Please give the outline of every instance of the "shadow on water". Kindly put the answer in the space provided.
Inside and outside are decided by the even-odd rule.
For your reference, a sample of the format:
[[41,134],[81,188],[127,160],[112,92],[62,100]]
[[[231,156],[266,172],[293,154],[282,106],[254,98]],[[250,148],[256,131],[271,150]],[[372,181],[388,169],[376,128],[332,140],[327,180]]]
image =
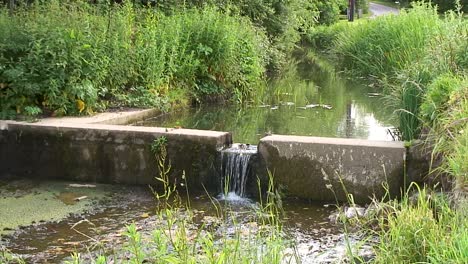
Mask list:
[[334,68],[325,62],[306,54],[302,54],[300,59],[291,61],[281,78],[270,81],[262,97],[261,104],[241,107],[236,105],[208,106],[186,109],[152,118],[135,124],[145,126],[178,127],[207,130],[229,131],[233,133],[233,141],[253,144],[257,144],[259,139],[267,134],[278,134],[308,136],[356,138],[375,140],[393,140],[387,131],[394,127],[391,121],[391,112],[384,107],[381,96],[368,86],[364,80],[356,81],[347,80],[334,71]]

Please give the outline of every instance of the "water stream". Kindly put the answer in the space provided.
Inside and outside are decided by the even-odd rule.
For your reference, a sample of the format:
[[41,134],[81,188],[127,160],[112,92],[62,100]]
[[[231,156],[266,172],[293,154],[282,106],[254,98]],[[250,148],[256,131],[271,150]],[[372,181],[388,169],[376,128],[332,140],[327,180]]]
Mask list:
[[[393,126],[390,117],[392,112],[383,107],[381,97],[369,86],[344,79],[330,67],[308,59],[301,59],[291,64],[282,79],[270,82],[260,104],[252,104],[248,107],[229,106],[202,106],[160,116],[135,124],[137,125],[175,127],[228,131],[233,132],[234,142],[242,142],[220,152],[222,162],[221,193],[217,198],[223,207],[229,207],[234,218],[243,225],[247,225],[255,212],[256,202],[248,199],[247,183],[250,176],[250,164],[257,151],[255,144],[266,134],[276,134],[360,138],[376,140],[393,140],[388,132]],[[141,232],[150,236],[152,231],[159,228],[156,214],[154,197],[147,187],[139,187],[98,185],[89,189],[71,187],[70,183],[28,183],[28,190],[19,190],[24,183],[16,184],[12,181],[0,186],[0,193],[6,206],[0,216],[0,249],[5,248],[25,258],[27,263],[60,263],[76,250],[85,253],[97,250],[96,245],[112,246],[122,244],[122,231],[126,224],[137,223]],[[326,204],[291,198],[284,201],[285,216],[284,220],[285,232],[295,243],[297,253],[304,263],[334,263],[346,254],[345,239],[339,226],[332,223],[329,218],[335,207]],[[199,225],[206,224],[215,217],[218,209],[213,208],[213,198],[206,196],[182,197],[189,202]],[[48,209],[47,204],[51,204],[53,208],[60,208],[60,213],[48,218],[47,214],[38,214]],[[16,210],[26,203],[36,207]],[[76,202],[77,196],[87,196],[85,200]],[[16,211],[15,215],[6,210]],[[16,223],[20,228],[12,228]]]
[[227,131],[232,132],[234,142],[257,144],[260,138],[269,134],[277,134],[311,136],[357,138],[375,140],[394,140],[388,131],[393,129],[392,110],[387,108],[382,97],[371,84],[367,84],[365,80],[349,80],[337,73],[333,67],[319,60],[313,60],[304,55],[290,63],[282,78],[270,81],[259,103],[252,103],[248,106],[230,105],[204,105],[161,115],[135,124],[143,126],[178,127],[208,130]]
[[[135,223],[144,237],[151,237],[152,231],[162,227],[156,216],[155,198],[146,186],[127,186],[97,185],[91,192],[100,192],[109,198],[104,201],[94,203],[93,207],[79,213],[74,213],[60,220],[52,221],[39,221],[31,225],[26,225],[16,230],[0,234],[0,249],[4,247],[25,259],[26,263],[61,263],[69,257],[72,252],[81,252],[82,255],[91,254],[95,251],[116,249],[124,243],[125,238],[122,234],[128,224]],[[297,251],[304,263],[317,263],[316,260],[325,260],[333,262],[338,251],[345,255],[343,234],[340,228],[328,219],[335,207],[300,199],[291,198],[284,200],[284,229],[287,235],[292,237],[297,245]],[[226,219],[228,226],[230,221],[236,221],[240,227],[248,229],[254,226],[252,220],[258,205],[255,201],[242,198],[242,202],[232,201],[228,199],[219,204],[226,210],[230,210],[229,217],[236,220]],[[208,225],[213,221],[218,221],[217,214],[218,209],[214,208],[211,199],[206,196],[189,197],[194,216],[198,225]],[[61,190],[68,187],[70,183],[66,182],[42,182],[39,186],[53,186]],[[45,191],[42,187],[34,187],[14,199],[30,193],[39,194]],[[46,200],[55,199],[67,205],[57,196]],[[16,185],[12,181],[9,185]],[[189,199],[182,196],[182,200]]]
[[247,195],[246,190],[247,181],[250,171],[250,164],[251,157],[257,153],[257,146],[246,144],[234,144],[230,147],[221,151],[220,150],[221,158],[221,168],[222,172],[221,181],[221,189],[224,193],[220,194],[220,199],[239,200]]

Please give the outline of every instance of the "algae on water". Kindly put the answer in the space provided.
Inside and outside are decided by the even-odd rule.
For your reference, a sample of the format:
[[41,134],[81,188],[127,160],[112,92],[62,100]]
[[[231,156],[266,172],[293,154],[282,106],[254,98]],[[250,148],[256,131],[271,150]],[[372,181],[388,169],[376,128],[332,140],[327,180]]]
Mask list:
[[[74,213],[81,213],[90,210],[100,201],[110,195],[112,189],[110,185],[99,185],[95,188],[82,188],[70,187],[69,182],[57,182],[53,181],[43,182],[36,184],[32,181],[26,180],[18,180],[3,184],[0,188],[0,235],[7,233],[21,226],[26,226],[43,221],[58,221]],[[85,196],[88,198],[79,201],[75,201],[76,198]]]

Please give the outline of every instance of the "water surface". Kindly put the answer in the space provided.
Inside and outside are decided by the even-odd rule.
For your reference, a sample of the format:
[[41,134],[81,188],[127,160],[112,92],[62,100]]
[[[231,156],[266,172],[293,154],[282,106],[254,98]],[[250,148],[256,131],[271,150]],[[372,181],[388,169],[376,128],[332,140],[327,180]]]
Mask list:
[[232,132],[234,142],[257,144],[259,139],[268,134],[276,134],[310,136],[356,138],[375,140],[393,140],[388,130],[394,128],[391,119],[392,112],[386,108],[380,95],[363,80],[358,81],[350,81],[340,75],[329,65],[318,60],[302,59],[291,63],[281,79],[270,81],[260,103],[255,103],[248,106],[228,105],[204,106],[186,109],[163,115],[137,123],[142,126],[179,127],[195,129],[225,131]]

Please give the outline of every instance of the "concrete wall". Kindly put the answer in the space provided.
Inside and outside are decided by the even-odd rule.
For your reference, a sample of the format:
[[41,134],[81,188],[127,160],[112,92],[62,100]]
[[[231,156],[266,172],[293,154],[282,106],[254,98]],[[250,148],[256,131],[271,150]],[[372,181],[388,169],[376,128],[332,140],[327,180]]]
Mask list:
[[385,191],[381,184],[387,183],[391,194],[398,195],[403,184],[403,180],[405,165],[406,150],[402,142],[383,142],[353,139],[286,136],[273,135],[261,139],[259,146],[259,156],[262,163],[274,176],[276,183],[284,186],[287,194],[317,200],[335,201],[335,196],[338,200],[347,201],[344,189],[352,194],[356,202],[364,202],[374,195],[379,198],[385,196]]
[[[126,122],[151,114],[151,111],[136,111],[132,113],[109,113],[87,118],[51,118],[35,123],[0,121],[0,178],[10,175],[34,178],[50,178],[80,181],[134,184],[146,184],[155,182],[154,177],[158,175],[155,156],[150,151],[152,142],[158,137],[165,136],[168,140],[168,158],[171,162],[172,179],[180,179],[181,175],[185,171],[191,191],[201,189],[202,185],[213,191],[219,189],[220,175],[218,150],[232,143],[231,134],[226,132],[130,126],[106,125]],[[273,173],[277,183],[285,187],[288,194],[315,200],[347,200],[344,188],[354,196],[356,202],[364,202],[374,195],[379,198],[385,195],[382,183],[388,184],[390,192],[394,195],[398,195],[404,183],[406,150],[402,142],[381,142],[353,139],[284,136],[274,135],[261,139],[253,168],[261,178],[267,179],[267,170]],[[420,170],[410,169],[420,163],[417,158],[411,158],[409,172]],[[257,191],[256,176],[249,180],[252,192]]]
[[218,149],[231,143],[231,133],[223,132],[145,127],[63,123],[59,125],[48,123],[25,123],[0,121],[0,177],[7,175],[24,176],[32,178],[51,178],[83,181],[134,184],[143,184],[154,183],[154,177],[158,175],[155,157],[150,151],[152,142],[157,138],[163,136],[167,138],[167,147],[168,157],[172,165],[172,176],[180,178],[184,170],[191,187],[198,188],[203,184],[208,187],[217,186],[217,177],[215,167]]

